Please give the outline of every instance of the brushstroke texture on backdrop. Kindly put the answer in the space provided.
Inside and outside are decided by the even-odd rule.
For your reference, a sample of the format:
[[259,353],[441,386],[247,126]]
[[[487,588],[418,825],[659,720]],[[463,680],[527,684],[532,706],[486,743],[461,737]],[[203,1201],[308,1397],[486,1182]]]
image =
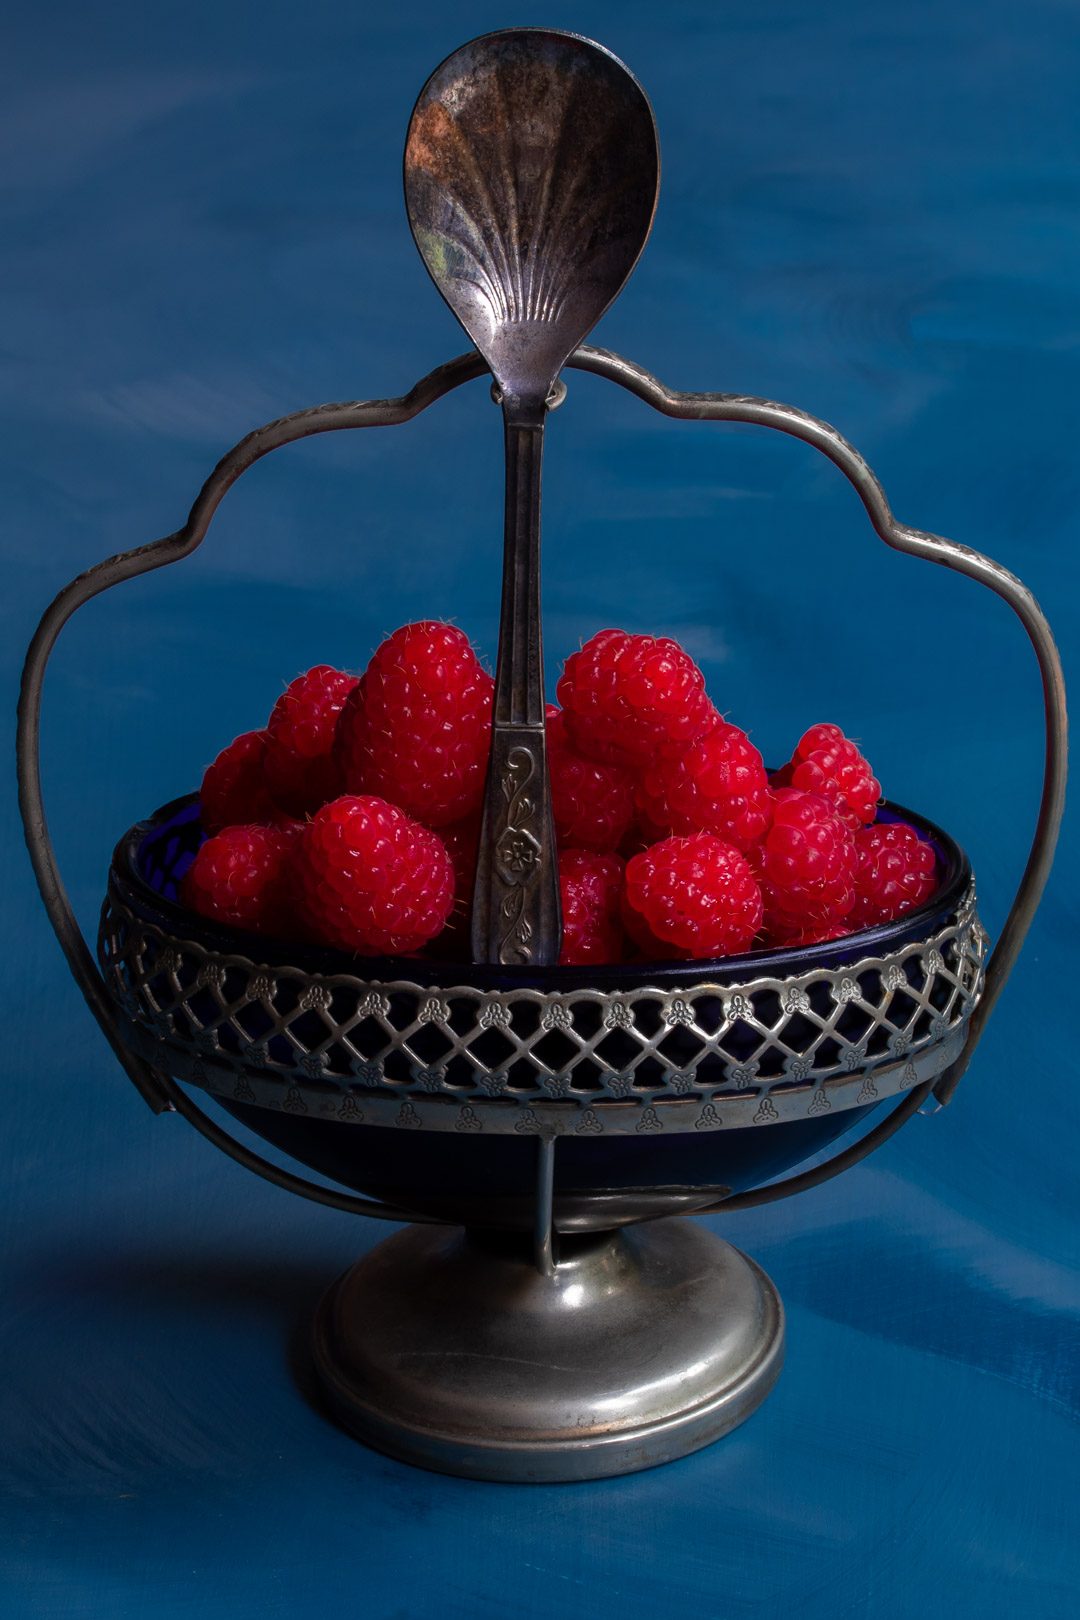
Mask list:
[[[324,1283],[383,1231],[287,1198],[220,1159],[175,1119],[153,1120],[120,1074],[65,973],[36,898],[8,796],[0,884],[6,933],[0,1246],[0,1587],[6,1616],[323,1615],[338,1607],[373,1620],[686,1620],[692,1616],[1065,1617],[1076,1605],[1078,1088],[1073,1084],[1077,847],[1070,827],[1031,942],[952,1109],[909,1126],[878,1160],[801,1200],[716,1224],[766,1265],[790,1308],[790,1363],[766,1407],[721,1445],[656,1473],[571,1489],[480,1486],[420,1474],[364,1451],[324,1421],[290,1360]],[[979,547],[1021,573],[1046,606],[1070,663],[1077,633],[1080,479],[1074,441],[1080,381],[1080,12],[1054,0],[812,6],[792,0],[656,5],[554,0],[534,21],[588,32],[626,59],[654,100],[665,164],[657,226],[626,292],[595,334],[676,385],[767,393],[833,420],[870,457],[902,519]],[[394,394],[463,346],[408,237],[399,162],[409,107],[430,69],[464,38],[520,20],[491,3],[369,7],[110,3],[88,8],[58,2],[8,17],[0,81],[0,388],[7,581],[0,652],[10,702],[24,643],[50,594],[89,562],[174,529],[216,456],[257,423],[319,400]],[[837,473],[804,447],[749,430],[669,423],[593,379],[577,375],[549,431],[544,596],[550,666],[606,623],[679,635],[702,662],[718,703],[781,759],[800,721],[834,717],[862,739],[889,790],[949,828],[972,852],[990,929],[999,928],[1035,808],[1040,731],[1035,665],[1006,611],[966,582],[887,552]],[[501,432],[485,387],[475,383],[409,427],[296,446],[258,466],[229,497],[198,556],[91,605],[71,629],[46,689],[46,778],[59,848],[82,919],[93,928],[111,842],[141,812],[192,786],[217,743],[258,722],[286,679],[318,659],[358,666],[382,632],[413,616],[452,615],[494,656],[501,521]]]

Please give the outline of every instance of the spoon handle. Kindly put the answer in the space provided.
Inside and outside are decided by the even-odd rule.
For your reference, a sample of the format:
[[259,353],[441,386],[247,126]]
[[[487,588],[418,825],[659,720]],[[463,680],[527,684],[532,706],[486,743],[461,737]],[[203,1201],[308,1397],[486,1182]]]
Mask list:
[[542,456],[546,405],[505,398],[503,404],[506,469],[506,490],[502,604],[491,748],[474,892],[472,942],[474,961],[510,965],[547,966],[558,961],[561,937],[558,870],[547,765],[540,590],[540,521]]

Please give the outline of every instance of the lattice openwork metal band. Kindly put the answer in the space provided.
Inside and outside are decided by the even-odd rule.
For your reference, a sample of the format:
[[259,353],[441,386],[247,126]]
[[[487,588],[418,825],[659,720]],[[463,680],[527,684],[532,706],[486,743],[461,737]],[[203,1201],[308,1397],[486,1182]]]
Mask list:
[[98,952],[108,986],[127,1022],[160,1048],[158,1062],[186,1055],[181,1069],[246,1076],[247,1100],[270,1100],[250,1089],[255,1078],[299,1088],[300,1094],[360,1092],[402,1098],[498,1099],[506,1102],[653,1103],[665,1099],[757,1098],[757,1124],[781,1117],[777,1103],[791,1091],[807,1094],[841,1078],[899,1070],[893,1091],[915,1080],[904,1068],[963,1030],[982,990],[986,935],[977,918],[973,889],[946,926],[923,941],[837,969],[817,968],[787,979],[763,976],[732,987],[708,982],[672,990],[642,984],[619,991],[479,990],[466,984],[435,990],[403,980],[379,982],[260,964],[246,957],[217,953],[141,920],[114,894],[104,908]]

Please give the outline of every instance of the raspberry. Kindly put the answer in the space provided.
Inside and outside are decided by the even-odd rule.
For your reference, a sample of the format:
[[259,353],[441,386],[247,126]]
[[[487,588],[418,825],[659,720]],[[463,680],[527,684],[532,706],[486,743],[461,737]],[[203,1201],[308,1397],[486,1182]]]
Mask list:
[[552,795],[552,806],[558,842],[566,848],[614,851],[627,831],[634,813],[633,780],[629,771],[620,765],[588,759],[576,749],[568,736],[564,714],[553,705],[548,705],[546,713],[547,753]]
[[243,733],[220,752],[204,773],[200,793],[200,815],[204,832],[214,834],[227,826],[245,823],[268,822],[274,817],[274,807],[263,774],[267,735],[265,731]]
[[290,927],[289,876],[295,836],[286,829],[256,825],[231,825],[203,843],[181,884],[182,902],[201,915],[251,932],[286,933]]
[[846,918],[842,923],[833,923],[816,926],[812,925],[789,933],[782,928],[767,930],[766,938],[768,946],[779,948],[800,947],[839,939],[847,936],[851,931],[851,926]]
[[845,822],[853,829],[873,821],[881,794],[880,784],[873,775],[870,765],[853,742],[847,739],[839,726],[828,722],[811,726],[800,739],[792,759],[772,778],[775,787],[793,787],[819,795],[835,805]]
[[624,867],[618,855],[578,849],[567,849],[559,854],[559,874],[563,930],[559,964],[614,963],[622,960],[624,940],[620,911]]
[[349,697],[339,722],[336,752],[347,792],[384,796],[426,826],[436,828],[464,819],[481,806],[490,742],[493,680],[482,668],[463,631],[445,623],[424,621],[399,628],[377,649],[359,686]]
[[658,753],[686,747],[710,728],[715,712],[705,692],[704,677],[695,663],[674,640],[610,629],[597,633],[568,659],[556,692],[565,713],[568,733],[578,751],[591,758],[623,764],[643,764]]
[[454,899],[454,872],[451,860],[438,835],[409,818],[402,810],[375,796],[342,796],[320,809],[301,831],[292,868],[298,907],[314,936],[325,943],[362,954],[401,954],[416,951],[443,929]]
[[276,801],[289,811],[300,815],[317,809],[341,792],[340,771],[332,752],[339,715],[350,692],[358,685],[358,678],[326,665],[318,665],[293,680],[274,706],[267,727],[267,743],[264,769],[266,780]]
[[470,959],[470,931],[481,817],[475,815],[463,821],[439,828],[438,835],[450,858],[454,875],[454,894],[452,906],[447,922],[437,941],[437,955],[461,956]]
[[637,789],[638,803],[646,821],[678,835],[709,831],[744,851],[760,840],[771,822],[772,802],[768,779],[760,754],[743,731],[718,716],[714,728],[674,758],[657,760],[645,768]]
[[481,823],[479,816],[473,816],[463,821],[439,828],[439,835],[450,857],[454,872],[456,901],[470,906],[475,883],[477,856]]
[[846,918],[854,903],[855,837],[834,806],[820,796],[792,788],[782,788],[774,794],[773,824],[752,863],[760,873],[769,936],[774,941],[819,931]]
[[629,860],[626,871],[623,906],[624,923],[634,939],[650,956],[701,958],[735,954],[749,948],[762,923],[762,893],[744,854],[713,834],[700,833],[692,836],[668,838]]
[[879,824],[859,829],[855,835],[856,864],[854,873],[855,903],[847,921],[852,929],[860,929],[891,920],[921,904],[933,894],[937,884],[935,851],[929,843],[921,839],[914,828],[903,822]]

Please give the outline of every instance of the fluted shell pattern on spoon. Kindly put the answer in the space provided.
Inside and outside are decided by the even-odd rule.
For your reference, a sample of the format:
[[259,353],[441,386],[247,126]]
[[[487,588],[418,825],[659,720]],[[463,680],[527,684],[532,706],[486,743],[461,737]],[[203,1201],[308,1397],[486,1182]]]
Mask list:
[[430,76],[412,113],[405,150],[405,191],[411,229],[433,280],[484,357],[506,394],[543,397],[567,358],[609,306],[635,265],[651,228],[659,180],[659,148],[650,104],[639,84],[619,60],[595,43],[575,35],[540,29],[518,29],[485,36],[456,51]]

